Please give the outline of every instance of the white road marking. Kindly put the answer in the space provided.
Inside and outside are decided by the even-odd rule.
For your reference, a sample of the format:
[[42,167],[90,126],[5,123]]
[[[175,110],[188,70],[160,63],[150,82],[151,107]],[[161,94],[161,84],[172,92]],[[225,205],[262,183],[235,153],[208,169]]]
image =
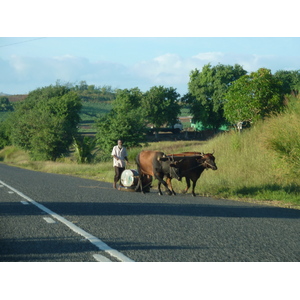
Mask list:
[[21,203],[25,205],[29,205],[29,202],[25,201],[21,201]]
[[9,194],[13,194],[15,192],[11,191],[8,191]]
[[96,261],[101,262],[112,262],[112,261],[105,257],[99,254],[94,254],[93,257],[94,257]]
[[135,262],[120,252],[110,247],[106,244],[96,237],[85,231],[79,227],[75,225],[66,219],[52,211],[43,205],[30,198],[21,192],[12,187],[0,180],[0,184],[2,184],[7,187],[12,191],[16,193],[27,201],[41,209],[43,211],[47,213],[52,217],[56,219],[67,226],[72,230],[77,233],[81,235],[101,250],[116,258],[118,260],[122,262]]
[[48,223],[51,224],[56,223],[56,221],[51,218],[47,217],[42,218]]

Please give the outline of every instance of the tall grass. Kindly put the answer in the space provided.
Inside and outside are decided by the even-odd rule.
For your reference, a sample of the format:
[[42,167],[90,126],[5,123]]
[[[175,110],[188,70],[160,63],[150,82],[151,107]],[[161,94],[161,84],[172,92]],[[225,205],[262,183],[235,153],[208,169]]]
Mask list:
[[218,171],[214,172],[208,171],[200,180],[197,192],[204,193],[210,193],[221,197],[240,198],[247,198],[265,201],[281,201],[287,205],[292,205],[300,206],[300,104],[299,99],[292,99],[287,109],[284,113],[272,117],[245,131],[241,134],[234,132],[223,134],[208,142],[207,147],[216,149],[215,155],[217,159]]
[[287,164],[289,169],[295,176],[299,176],[300,172],[300,102],[293,99],[289,106],[286,112],[274,118],[267,120],[265,127],[265,140],[268,147],[276,152]]
[[288,166],[285,160],[281,159],[275,151],[270,151],[264,142],[263,137],[263,127],[261,124],[241,134],[233,132],[221,135],[206,144],[215,150],[215,154],[218,170],[214,172],[212,171],[205,172],[200,180],[198,188],[200,193],[217,195],[222,197],[241,198],[250,198],[264,200],[271,200],[275,199],[279,200],[287,200],[288,196],[285,192],[283,198],[281,193],[287,189],[285,187],[300,183],[292,179],[288,171]]

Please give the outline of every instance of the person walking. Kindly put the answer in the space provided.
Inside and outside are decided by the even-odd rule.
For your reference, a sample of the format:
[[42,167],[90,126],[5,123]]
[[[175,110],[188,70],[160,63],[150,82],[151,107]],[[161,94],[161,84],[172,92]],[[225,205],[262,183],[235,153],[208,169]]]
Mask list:
[[116,183],[120,180],[122,172],[125,170],[125,165],[126,167],[125,160],[128,164],[129,163],[128,160],[127,155],[128,157],[127,151],[125,147],[123,147],[123,141],[119,139],[118,141],[118,145],[117,145],[113,147],[111,155],[113,156],[113,165],[115,170],[115,174],[114,179],[113,188],[117,188]]

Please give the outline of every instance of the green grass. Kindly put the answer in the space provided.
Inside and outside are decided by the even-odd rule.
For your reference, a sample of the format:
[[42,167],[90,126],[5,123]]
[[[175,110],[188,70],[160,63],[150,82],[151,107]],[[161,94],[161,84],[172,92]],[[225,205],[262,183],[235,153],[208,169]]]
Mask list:
[[[257,127],[247,131],[240,135],[233,133],[222,134],[215,138],[207,142],[192,141],[166,142],[153,143],[145,147],[141,148],[129,149],[129,158],[130,164],[127,168],[136,169],[135,156],[142,150],[161,150],[168,154],[186,151],[198,151],[211,152],[215,150],[216,163],[218,167],[217,171],[208,170],[204,171],[197,183],[196,192],[201,196],[209,196],[225,198],[236,200],[255,201],[287,207],[300,208],[300,180],[289,171],[287,162],[267,147],[263,139],[259,138],[260,127]],[[0,151],[0,159],[5,163],[38,171],[71,175],[102,181],[111,182],[113,181],[114,172],[111,161],[94,164],[77,164],[70,158],[64,158],[57,162],[31,162],[24,152],[12,147],[8,147]],[[185,188],[185,178],[180,182],[175,180],[171,181],[176,192],[179,193]],[[156,179],[153,183],[154,188],[158,187]]]
[[215,173],[210,171],[205,174],[201,179],[201,184],[198,191],[204,194],[208,193],[220,197],[236,199],[245,198],[267,202],[275,202],[280,201],[283,205],[290,206],[300,206],[300,190],[299,145],[300,123],[299,118],[292,118],[291,112],[271,118],[240,134],[234,132],[223,134],[208,142],[207,146],[216,150],[215,154],[217,163],[219,169]]
[[97,118],[106,114],[111,110],[112,106],[111,102],[104,101],[102,102],[82,102],[82,108],[80,114],[80,116],[83,122],[88,121],[95,121]]
[[110,101],[104,101],[100,102],[82,102],[82,108],[80,113],[80,117],[81,119],[79,132],[84,133],[89,132],[93,132],[93,134],[96,130],[95,127],[95,123],[98,119],[106,114],[111,110],[112,106],[112,105]]

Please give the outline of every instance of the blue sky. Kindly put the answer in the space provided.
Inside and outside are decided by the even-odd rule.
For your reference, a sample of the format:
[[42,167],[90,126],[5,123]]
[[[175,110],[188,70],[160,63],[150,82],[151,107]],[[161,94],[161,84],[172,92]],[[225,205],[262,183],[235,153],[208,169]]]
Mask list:
[[83,80],[90,84],[98,86],[108,85],[114,88],[132,88],[137,87],[144,91],[156,85],[172,86],[182,95],[187,92],[190,71],[196,68],[200,69],[207,63],[214,65],[219,63],[233,65],[237,63],[243,66],[246,71],[250,72],[255,71],[262,67],[268,68],[275,72],[279,70],[300,70],[300,38],[296,37],[270,38],[261,37],[257,38],[249,37],[240,38],[236,37],[221,38],[213,37],[172,38],[156,37],[158,38],[144,37],[119,38],[113,37],[85,37],[81,38],[49,37],[42,38],[34,37],[6,37],[0,39],[0,92],[11,94],[21,94],[26,93],[37,88],[53,84],[58,80],[62,82],[78,83]]
[[114,0],[107,3],[88,0],[72,3],[52,0],[50,5],[38,7],[35,1],[29,0],[25,2],[12,0],[4,4],[5,13],[0,20],[0,26],[4,29],[0,38],[0,93],[17,94],[27,93],[37,88],[54,84],[58,80],[75,84],[82,81],[99,86],[109,85],[113,88],[130,88],[139,87],[143,92],[156,85],[176,88],[181,95],[187,92],[190,72],[196,68],[201,70],[205,64],[241,64],[248,73],[263,67],[271,69],[273,73],[279,70],[300,70],[300,41],[298,30],[298,13],[291,0],[286,0],[284,5],[272,2],[272,8],[268,2],[253,0],[250,5],[234,0],[223,1],[215,0],[214,2],[185,0],[185,5],[178,5],[179,2],[164,0],[144,1],[143,5],[137,6],[142,2],[130,0],[124,1]]
[[83,80],[90,84],[98,86],[110,85],[114,88],[132,88],[137,87],[144,91],[156,85],[162,85],[168,87],[174,87],[182,95],[187,92],[190,71],[196,68],[201,70],[204,65],[210,63],[214,65],[219,63],[233,65],[237,63],[243,66],[246,71],[250,72],[255,71],[262,67],[268,68],[275,72],[279,70],[300,70],[300,38],[296,37],[290,38],[256,38],[248,37],[242,38],[234,37],[230,38],[204,37],[163,38],[137,37],[127,38],[123,37],[117,38],[86,37],[80,38],[48,37],[44,38],[32,37],[6,37],[0,39],[0,92],[11,94],[21,94],[26,93],[37,88],[53,84],[58,80],[62,82],[78,83]]

